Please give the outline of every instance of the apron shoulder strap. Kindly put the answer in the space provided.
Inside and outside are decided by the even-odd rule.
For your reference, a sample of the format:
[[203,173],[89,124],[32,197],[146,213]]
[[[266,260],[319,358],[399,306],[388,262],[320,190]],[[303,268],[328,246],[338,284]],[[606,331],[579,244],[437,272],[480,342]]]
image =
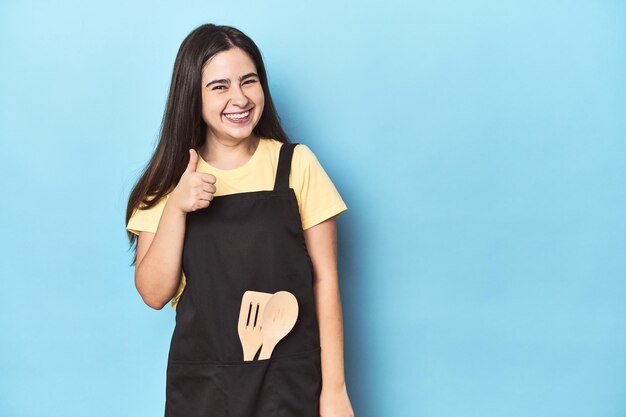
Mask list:
[[289,176],[291,167],[291,163],[294,149],[297,143],[283,143],[280,149],[278,165],[275,179],[274,190],[285,190],[289,188]]

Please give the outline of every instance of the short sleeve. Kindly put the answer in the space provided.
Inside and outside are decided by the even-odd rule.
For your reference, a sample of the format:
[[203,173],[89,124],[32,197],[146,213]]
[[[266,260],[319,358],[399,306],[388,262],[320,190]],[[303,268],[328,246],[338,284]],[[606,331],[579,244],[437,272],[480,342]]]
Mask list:
[[347,207],[333,183],[312,151],[305,144],[298,144],[294,149],[292,165],[292,184],[298,200],[303,231],[347,210]]
[[149,209],[145,210],[136,209],[129,220],[126,228],[128,231],[138,235],[140,231],[144,231],[156,233],[157,228],[169,194],[161,198],[161,199],[157,204]]

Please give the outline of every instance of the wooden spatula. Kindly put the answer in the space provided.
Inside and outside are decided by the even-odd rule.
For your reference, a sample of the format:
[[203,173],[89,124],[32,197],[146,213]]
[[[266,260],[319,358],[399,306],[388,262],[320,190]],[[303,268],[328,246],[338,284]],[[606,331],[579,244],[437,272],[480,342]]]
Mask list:
[[244,361],[249,361],[253,360],[256,353],[261,345],[263,340],[261,330],[261,324],[265,306],[273,294],[248,290],[243,294],[238,325],[238,332],[244,354]]
[[269,358],[278,342],[288,334],[294,326],[296,322],[298,314],[298,305],[296,297],[288,291],[280,291],[273,294],[266,304],[263,312],[262,325],[262,347],[259,356],[259,360]]

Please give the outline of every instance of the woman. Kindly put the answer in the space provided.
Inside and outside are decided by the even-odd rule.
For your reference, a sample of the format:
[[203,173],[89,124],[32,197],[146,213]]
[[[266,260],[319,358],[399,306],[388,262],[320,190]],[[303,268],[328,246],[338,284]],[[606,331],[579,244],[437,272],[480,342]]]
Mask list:
[[[151,160],[130,195],[126,217],[131,245],[137,240],[135,264],[135,286],[146,304],[160,310],[170,299],[177,315],[168,358],[165,417],[224,416],[236,417],[271,416],[349,417],[353,414],[344,379],[342,319],[337,275],[335,217],[348,209],[309,147],[292,144],[281,126],[272,102],[261,53],[251,39],[233,27],[206,24],[195,29],[186,37],[177,53],[160,140]],[[296,296],[299,312],[295,326],[275,347],[270,358],[244,361],[237,328],[243,293],[248,290],[270,293],[286,290]]]

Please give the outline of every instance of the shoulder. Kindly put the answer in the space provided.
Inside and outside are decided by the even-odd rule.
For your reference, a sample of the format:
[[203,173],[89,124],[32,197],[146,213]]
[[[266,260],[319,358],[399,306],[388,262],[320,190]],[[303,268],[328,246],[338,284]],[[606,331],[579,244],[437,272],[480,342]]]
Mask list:
[[[317,158],[313,151],[305,143],[294,142],[295,147],[294,147],[292,159],[292,168],[305,168],[318,162]],[[275,164],[277,164],[283,143],[273,138],[263,138],[266,144],[265,149],[268,152]]]
[[[267,137],[262,137],[262,139],[266,145],[266,149],[273,153],[279,154],[281,148],[284,143],[275,139]],[[294,156],[297,154],[307,156],[313,155],[313,153],[310,148],[310,147],[303,143],[299,142],[293,142],[292,145],[296,145],[294,148]]]
[[305,144],[299,143],[294,149],[293,158],[302,163],[309,163],[317,159],[315,155],[311,149]]

